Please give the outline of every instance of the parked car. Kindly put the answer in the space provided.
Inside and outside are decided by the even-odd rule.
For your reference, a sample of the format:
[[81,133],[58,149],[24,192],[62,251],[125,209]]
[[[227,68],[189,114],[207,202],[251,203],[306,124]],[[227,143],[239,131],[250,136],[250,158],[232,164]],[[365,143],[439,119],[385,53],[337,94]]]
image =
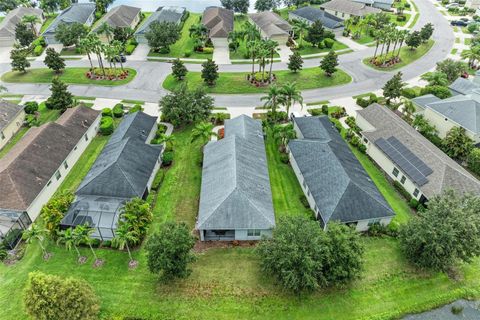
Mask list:
[[452,3],[448,4],[444,7],[448,9],[453,8],[458,8],[460,5],[457,3]]
[[463,17],[459,19],[459,20],[469,23],[470,21],[470,19],[466,17]]
[[449,23],[453,26],[455,26],[465,27],[469,24],[467,22],[460,20],[454,20]]
[[113,59],[111,60],[116,62],[118,63],[120,62],[125,63],[127,60],[125,55],[124,54],[120,54],[120,55],[116,57]]

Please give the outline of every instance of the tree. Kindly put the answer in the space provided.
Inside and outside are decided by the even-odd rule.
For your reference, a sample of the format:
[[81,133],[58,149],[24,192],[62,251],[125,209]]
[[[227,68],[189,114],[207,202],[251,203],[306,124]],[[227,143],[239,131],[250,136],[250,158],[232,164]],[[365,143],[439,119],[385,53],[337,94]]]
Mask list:
[[22,47],[27,47],[35,40],[36,36],[34,31],[26,24],[21,22],[16,25],[15,30],[15,37],[16,39]]
[[202,145],[205,145],[211,138],[212,137],[218,137],[217,133],[213,131],[214,127],[213,123],[207,122],[202,122],[198,124],[197,124],[192,131],[192,142],[199,139],[202,141]]
[[427,23],[421,28],[420,33],[420,37],[422,41],[422,42],[426,42],[430,39],[433,34],[434,30],[433,24],[429,23]]
[[30,27],[30,31],[31,29],[35,36],[37,36],[36,24],[37,24],[41,23],[41,19],[36,15],[26,15],[22,17],[22,23],[28,24]]
[[139,240],[143,239],[147,232],[149,224],[153,221],[153,216],[150,205],[147,202],[140,198],[134,198],[127,202],[121,210],[122,219],[118,225],[128,224],[128,230],[134,232],[138,239],[138,241],[133,241],[132,240],[132,244],[137,244]]
[[451,97],[452,93],[451,92],[447,86],[432,85],[428,85],[420,90],[420,95],[432,94],[436,96],[441,99],[445,99]]
[[92,37],[96,37],[92,34],[89,34],[88,36],[79,40],[78,46],[81,51],[86,53],[88,59],[91,67],[91,70],[95,69],[94,68],[91,56],[91,54],[95,52],[94,51],[92,47],[94,42]]
[[303,64],[303,60],[301,56],[298,52],[299,51],[294,51],[292,55],[289,56],[289,60],[288,67],[289,70],[296,73],[297,72],[302,69]]
[[40,0],[40,8],[46,12],[52,14],[59,10],[60,6],[60,0]]
[[215,85],[216,81],[217,80],[219,76],[218,71],[218,65],[214,64],[216,63],[210,59],[207,60],[207,61],[202,64],[202,68],[201,77],[207,85],[211,86]]
[[390,105],[391,100],[394,99],[398,98],[402,95],[402,91],[406,84],[403,82],[402,78],[402,74],[403,73],[399,72],[398,73],[394,75],[391,79],[387,81],[383,88],[383,94],[386,99],[387,97],[387,104]]
[[476,45],[471,47],[470,50],[463,50],[461,53],[461,57],[464,59],[468,59],[470,68],[475,68],[476,64],[476,62],[480,60],[480,45]]
[[52,93],[50,97],[46,101],[46,107],[49,109],[65,111],[67,108],[72,106],[73,102],[73,96],[68,90],[68,86],[56,77],[54,77],[50,89]]
[[96,6],[96,11],[102,14],[106,13],[109,5],[110,5],[115,1],[113,0],[90,0],[91,2],[95,2]]
[[406,45],[408,45],[412,51],[413,50],[415,49],[422,43],[422,39],[419,31],[414,31],[408,35],[405,41]]
[[461,160],[465,160],[470,153],[473,148],[474,148],[473,141],[470,137],[467,136],[465,128],[461,127],[454,127],[448,131],[444,140],[443,141],[443,150],[451,157],[455,159]]
[[85,37],[88,32],[87,28],[81,23],[73,22],[75,23],[61,23],[57,28],[55,32],[55,39],[67,47],[73,46],[78,44],[80,39]]
[[115,236],[112,240],[112,246],[116,247],[120,250],[124,250],[126,246],[130,261],[131,265],[134,261],[130,250],[129,243],[134,243],[136,242],[140,239],[134,230],[130,230],[130,226],[126,223],[121,225],[115,230]]
[[427,81],[429,86],[448,86],[449,82],[446,74],[442,72],[434,71],[436,72],[428,72],[421,76],[421,79]]
[[447,80],[448,78],[449,83],[451,83],[461,76],[462,74],[467,72],[467,66],[464,62],[452,60],[453,59],[447,59],[437,63],[436,71],[442,72],[447,75]]
[[38,240],[38,242],[45,258],[47,257],[47,252],[44,246],[44,244],[45,238],[48,233],[48,230],[44,228],[37,223],[33,223],[30,228],[24,231],[22,237],[25,241],[27,244],[31,244],[34,240]]
[[293,32],[299,36],[299,47],[302,47],[303,45],[303,38],[305,34],[308,30],[310,26],[305,20],[294,20],[293,23]]
[[30,67],[30,63],[27,59],[27,51],[23,49],[13,49],[10,54],[12,70],[15,71],[26,72],[26,68]]
[[134,31],[134,30],[129,27],[115,27],[113,30],[113,39],[119,41],[123,44],[125,44],[128,40],[132,38]]
[[325,30],[320,20],[316,20],[308,29],[308,33],[305,39],[309,42],[314,46],[316,46],[320,47],[321,44],[324,39],[325,34]]
[[91,236],[95,230],[87,225],[89,224],[83,224],[85,225],[80,225],[76,226],[73,232],[74,232],[75,236],[79,239],[81,243],[84,243],[88,245],[96,261],[98,260],[98,258],[92,246],[93,240]]
[[297,89],[296,82],[288,82],[283,85],[282,86],[280,90],[281,94],[281,100],[284,104],[286,108],[287,116],[289,116],[289,111],[291,106],[296,102],[300,103],[300,104],[303,108],[303,98],[301,94],[301,91]]
[[110,42],[113,35],[114,30],[108,23],[104,22],[98,27],[99,28],[95,31],[100,35],[105,35],[105,38],[106,36],[108,42]]
[[27,312],[33,319],[42,320],[62,320],[66,319],[73,320],[97,320],[100,307],[99,302],[91,286],[83,280],[72,278],[64,278],[54,275],[48,275],[38,271],[29,273],[27,284],[24,290],[24,304]]
[[401,248],[409,261],[422,268],[445,271],[453,267],[460,262],[469,262],[476,256],[480,255],[480,215],[480,198],[472,195],[459,196],[450,190],[429,200],[427,209],[414,216],[400,229],[399,238]]
[[237,13],[245,14],[248,12],[249,6],[249,0],[220,0],[222,6]]
[[163,278],[169,279],[174,278],[186,278],[192,271],[188,268],[188,264],[194,261],[196,257],[191,253],[195,243],[195,239],[191,234],[188,226],[184,223],[166,222],[159,227],[159,231],[150,236],[145,247],[147,252],[147,258],[149,270],[153,273],[157,274],[161,274]]
[[4,12],[7,13],[12,10],[19,6],[19,1],[17,0],[3,0],[1,1],[0,2],[0,12]]
[[178,27],[175,23],[169,22],[153,22],[150,26],[148,31],[145,33],[145,37],[147,40],[150,47],[155,51],[163,53],[167,53],[170,51],[169,47],[177,41],[180,37],[180,32]]
[[287,145],[290,140],[296,138],[296,132],[292,124],[282,125],[284,124],[278,124],[273,127],[273,131],[272,133],[274,138],[277,143],[280,143],[280,148],[282,152],[285,150]]
[[47,48],[46,51],[46,55],[44,61],[45,65],[56,73],[61,73],[61,72],[65,67],[65,60],[61,57],[59,53],[54,50],[56,49],[51,48]]
[[317,222],[301,216],[283,217],[273,231],[272,239],[262,239],[256,251],[260,258],[261,267],[263,271],[274,276],[285,289],[298,293],[302,291],[310,291],[320,288],[347,282],[359,276],[362,266],[362,259],[363,251],[358,234],[352,229],[346,226],[329,223],[329,231],[324,232]]
[[467,160],[468,168],[475,173],[475,174],[480,175],[480,148],[474,148],[470,153],[467,158]]
[[270,108],[273,115],[275,115],[278,106],[282,101],[282,92],[280,88],[275,84],[273,84],[269,86],[269,87],[267,95],[262,97],[261,100],[265,102],[263,107]]
[[186,75],[187,75],[188,71],[184,64],[180,59],[177,59],[173,61],[172,66],[172,74],[175,78],[178,82],[179,81],[183,80]]
[[62,192],[54,196],[42,207],[41,212],[42,219],[44,223],[46,228],[49,232],[52,239],[55,239],[57,235],[57,231],[60,223],[65,214],[68,210],[75,197],[73,193],[68,191],[66,192]]
[[270,11],[277,8],[281,3],[281,0],[256,0],[254,7],[255,10],[260,11]]
[[69,252],[72,248],[74,248],[77,254],[77,256],[79,260],[77,261],[80,261],[81,255],[79,249],[78,251],[78,247],[81,241],[81,239],[78,234],[74,232],[74,229],[70,227],[70,228],[61,231],[59,234],[57,241],[58,244],[62,243]]
[[171,93],[166,95],[160,100],[159,104],[164,120],[170,122],[175,126],[179,126],[208,120],[210,116],[214,101],[212,97],[208,96],[202,88],[199,88],[194,91],[188,90],[187,84],[183,84],[180,88],[176,89]]
[[430,140],[434,137],[438,135],[438,131],[435,126],[431,125],[424,117],[423,115],[416,115],[414,120],[412,124],[415,129],[428,139]]
[[338,57],[335,51],[331,50],[321,61],[320,63],[320,67],[325,73],[328,77],[330,77],[337,71],[336,66],[338,66]]

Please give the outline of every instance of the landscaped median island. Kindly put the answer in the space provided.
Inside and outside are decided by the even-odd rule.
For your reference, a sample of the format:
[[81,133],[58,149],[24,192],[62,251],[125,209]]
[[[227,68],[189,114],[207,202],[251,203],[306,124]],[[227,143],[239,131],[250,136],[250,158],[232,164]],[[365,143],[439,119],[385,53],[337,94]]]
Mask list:
[[[101,79],[103,75],[100,69],[96,69],[97,79],[89,78],[91,72],[90,68],[66,68],[62,73],[58,75],[60,80],[67,84],[92,84],[106,86],[115,86],[127,84],[136,76],[136,70],[129,68],[125,68],[123,69],[129,73],[121,77],[120,74],[123,70],[117,69],[118,79],[115,79],[114,75],[107,73],[108,79]],[[29,69],[25,72],[10,71],[2,75],[1,80],[8,83],[51,83],[52,79],[57,75],[53,71],[47,68],[32,68],[34,69]]]
[[[214,86],[205,86],[200,72],[189,72],[183,81],[178,81],[170,74],[163,83],[163,87],[168,90],[175,90],[185,83],[188,83],[189,88],[193,88],[204,87],[207,93],[224,94],[261,93],[268,92],[268,86],[262,87],[258,87],[251,83],[247,79],[248,72],[231,72],[219,73],[219,77]],[[304,90],[328,87],[336,86],[350,83],[352,79],[347,73],[339,69],[330,77],[326,76],[324,72],[319,68],[308,68],[295,73],[287,70],[274,72],[276,79],[275,83],[279,86],[288,82],[296,82],[298,90]]]

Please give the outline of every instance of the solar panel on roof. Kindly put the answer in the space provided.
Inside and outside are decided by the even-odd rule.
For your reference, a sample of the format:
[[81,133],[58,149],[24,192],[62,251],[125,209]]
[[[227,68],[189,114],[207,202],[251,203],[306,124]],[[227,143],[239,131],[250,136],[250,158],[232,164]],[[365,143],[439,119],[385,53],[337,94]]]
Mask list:
[[392,136],[387,139],[380,138],[375,143],[397,166],[418,185],[421,186],[428,182],[427,176],[434,172],[432,169],[414,154],[396,138]]

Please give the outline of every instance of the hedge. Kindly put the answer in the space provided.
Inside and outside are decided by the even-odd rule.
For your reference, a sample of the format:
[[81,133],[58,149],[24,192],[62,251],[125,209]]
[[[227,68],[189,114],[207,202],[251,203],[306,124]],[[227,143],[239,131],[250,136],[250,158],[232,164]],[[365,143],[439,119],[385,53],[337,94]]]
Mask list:
[[30,102],[26,102],[24,106],[24,110],[26,114],[34,114],[37,110],[38,112],[38,107],[39,107],[37,102],[35,101],[28,101]]
[[114,129],[114,122],[112,117],[104,116],[101,120],[100,128],[99,130],[101,134],[105,136],[110,135],[113,133]]
[[102,108],[102,117],[112,117],[112,109],[108,108],[104,108],[103,110]]
[[162,162],[163,166],[170,166],[172,164],[173,160],[173,152],[164,152],[163,156],[162,157]]
[[122,104],[119,104],[115,105],[112,111],[113,115],[115,118],[119,118],[123,117],[124,113],[123,106]]

